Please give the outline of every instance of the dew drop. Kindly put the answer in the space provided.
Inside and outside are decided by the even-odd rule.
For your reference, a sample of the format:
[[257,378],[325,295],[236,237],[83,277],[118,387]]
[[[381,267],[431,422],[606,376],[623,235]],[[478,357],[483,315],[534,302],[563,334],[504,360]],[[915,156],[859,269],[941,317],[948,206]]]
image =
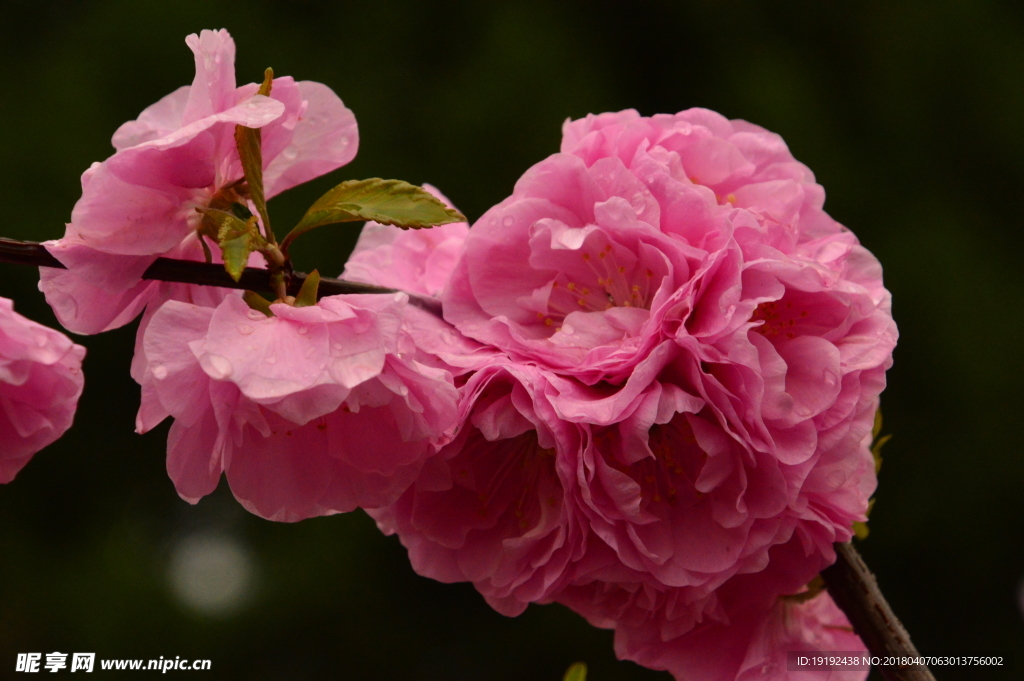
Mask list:
[[212,354],[207,356],[209,367],[208,373],[216,380],[221,380],[227,378],[231,375],[233,368],[229,360],[222,356]]
[[166,378],[168,374],[167,368],[161,365],[156,365],[151,370],[154,377],[159,380],[162,380]]
[[262,312],[255,310],[249,310],[246,315],[251,319],[256,320],[265,319],[266,317]]
[[502,218],[502,225],[507,228],[511,227],[515,224],[515,220],[514,216],[507,215]]
[[402,385],[400,386],[399,387],[399,392],[403,397],[408,395],[409,391],[407,387],[408,386]]
[[306,335],[308,332],[308,328],[304,326],[300,326],[297,331],[299,335]]
[[266,357],[265,358],[265,362],[269,364],[276,364],[277,360],[276,355],[271,354]]
[[566,335],[574,335],[576,329],[572,325],[563,323],[561,327],[561,332]]
[[333,349],[339,351],[344,349],[344,347],[342,343],[334,343],[332,346]]
[[252,326],[246,324],[242,324],[237,327],[240,334],[244,335],[248,335],[252,334],[254,330]]

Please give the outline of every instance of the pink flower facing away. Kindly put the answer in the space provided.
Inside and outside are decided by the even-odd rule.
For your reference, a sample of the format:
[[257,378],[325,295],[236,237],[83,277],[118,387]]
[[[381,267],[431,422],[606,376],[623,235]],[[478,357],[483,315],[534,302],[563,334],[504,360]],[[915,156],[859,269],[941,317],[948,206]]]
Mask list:
[[[234,140],[236,124],[262,129],[265,194],[269,197],[344,165],[354,157],[359,143],[354,115],[328,87],[315,82],[296,82],[290,77],[275,78],[270,97],[258,96],[256,83],[236,87],[234,69],[235,45],[227,31],[204,31],[185,40],[195,55],[196,75],[191,86],[182,87],[144,110],[137,120],[122,124],[111,140],[117,152],[103,163],[96,163],[82,175],[83,194],[74,209],[64,237],[45,246],[68,270],[42,268],[40,286],[64,327],[78,333],[96,333],[128,323],[148,305],[154,312],[165,299],[216,305],[227,292],[193,285],[140,280],[142,273],[159,256],[202,261],[204,256],[195,231],[201,217],[194,208],[213,205],[227,207],[232,201],[246,202],[235,184],[244,178]],[[259,266],[263,259],[254,253],[250,265]]]
[[10,482],[36,452],[56,440],[71,426],[84,381],[81,368],[86,349],[73,343],[63,334],[27,319],[14,311],[12,300],[0,297],[0,483]]
[[392,503],[412,482],[424,462],[449,436],[455,425],[457,393],[450,373],[418,361],[424,358],[402,326],[408,299],[405,294],[328,296],[314,306],[298,308],[283,304],[272,304],[273,318],[253,310],[237,297],[226,297],[215,309],[171,300],[152,317],[143,341],[147,364],[142,379],[142,403],[136,424],[140,433],[150,429],[169,415],[175,417],[168,438],[168,471],[180,495],[191,503],[214,490],[223,471],[237,499],[250,511],[268,519],[287,521]]
[[[619,654],[690,679],[696,658],[651,653],[656,641],[682,649],[699,640],[705,657],[719,647],[732,666],[716,678],[737,678],[756,643],[735,643],[770,619],[779,597],[797,592],[835,558],[832,543],[850,539],[852,522],[863,519],[877,481],[869,448],[872,423],[897,335],[877,260],[823,210],[824,191],[778,136],[748,123],[697,109],[645,119],[632,110],[566,123],[561,151],[526,171],[510,197],[486,213],[469,232],[443,295],[445,317],[461,334],[482,344],[468,370],[490,363],[517,367],[519,427],[533,424],[538,447],[554,449],[554,461],[544,477],[549,489],[561,488],[557,530],[548,516],[534,535],[513,522],[517,501],[487,507],[506,516],[483,527],[451,519],[469,490],[491,499],[483,470],[509,458],[504,449],[485,464],[489,443],[512,438],[485,434],[476,421],[489,405],[474,376],[461,392],[463,428],[441,457],[448,468],[427,466],[422,479],[395,505],[378,513],[383,529],[398,532],[418,570],[444,580],[469,579],[503,612],[515,613],[531,601],[562,601],[602,626],[616,627]],[[762,599],[725,598],[751,575],[761,575]],[[528,560],[481,557],[526,542],[533,546]],[[472,474],[473,484],[459,483],[456,462]],[[520,466],[541,471],[527,454],[519,455]]]

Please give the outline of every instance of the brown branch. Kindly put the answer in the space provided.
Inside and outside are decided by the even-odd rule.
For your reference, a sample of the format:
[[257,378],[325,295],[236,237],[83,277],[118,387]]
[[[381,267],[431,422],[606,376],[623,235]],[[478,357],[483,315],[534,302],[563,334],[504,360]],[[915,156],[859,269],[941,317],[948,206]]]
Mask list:
[[[883,658],[892,656],[905,657],[918,657],[919,653],[911,642],[909,634],[895,615],[880,590],[876,580],[853,545],[848,542],[835,545],[837,562],[820,573],[830,594],[840,609],[845,613],[856,632],[863,641],[871,655]],[[926,665],[891,666],[879,665],[878,670],[887,681],[936,681]]]
[[[269,270],[246,267],[237,283],[227,273],[222,265],[165,258],[158,258],[143,274],[142,279],[195,284],[253,291],[274,294]],[[0,262],[5,262],[40,267],[67,269],[39,243],[20,241],[0,237]],[[321,277],[317,298],[331,295],[348,294],[395,294],[398,290],[361,283]],[[409,294],[410,303],[441,318],[441,304],[436,298]],[[296,295],[308,275],[297,271],[291,275],[288,291],[289,295]]]

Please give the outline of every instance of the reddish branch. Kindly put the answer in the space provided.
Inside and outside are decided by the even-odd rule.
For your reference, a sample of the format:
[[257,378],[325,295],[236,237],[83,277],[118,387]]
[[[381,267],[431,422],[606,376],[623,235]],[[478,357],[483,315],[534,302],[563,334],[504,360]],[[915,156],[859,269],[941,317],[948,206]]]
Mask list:
[[[875,578],[851,543],[836,544],[837,562],[822,572],[822,576],[833,599],[844,612],[872,655],[884,658],[896,656],[917,657],[918,653],[911,642],[908,634],[893,612],[879,589]],[[143,279],[196,284],[273,293],[269,270],[246,267],[238,283],[234,281],[219,264],[159,258],[143,273]],[[0,238],[0,261],[42,267],[65,268],[43,246],[37,243]],[[395,289],[321,277],[318,296],[359,293],[397,293]],[[905,666],[881,666],[879,670],[887,681],[935,681],[927,667],[921,665]],[[441,317],[441,305],[437,299],[410,295],[410,303]],[[289,295],[296,295],[306,277],[305,273],[293,273],[288,288]]]
[[[256,292],[274,294],[269,270],[247,267],[237,283],[224,270],[223,265],[163,258],[158,258],[143,274],[142,279],[185,283],[255,291]],[[64,265],[51,255],[41,244],[8,239],[0,237],[0,261],[34,266],[65,269]],[[398,290],[360,283],[328,278],[320,278],[318,297],[341,294],[396,293]],[[441,305],[437,299],[410,294],[410,303],[437,316],[441,316]],[[297,272],[292,274],[288,287],[289,295],[297,295],[306,277],[305,273]]]

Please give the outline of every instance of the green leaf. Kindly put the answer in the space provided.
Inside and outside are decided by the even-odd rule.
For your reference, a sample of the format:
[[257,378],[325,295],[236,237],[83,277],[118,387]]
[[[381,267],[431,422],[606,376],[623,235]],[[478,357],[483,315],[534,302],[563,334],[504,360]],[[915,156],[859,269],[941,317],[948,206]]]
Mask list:
[[[250,197],[262,221],[264,232],[268,241],[273,242],[273,240],[265,198],[262,171],[261,130],[236,124],[235,133],[236,144],[247,185]],[[259,95],[269,96],[272,88],[273,72],[269,67],[265,72],[265,78],[258,92]]]
[[462,214],[445,206],[442,202],[422,188],[402,181],[372,178],[365,180],[352,180],[341,183],[326,193],[312,205],[303,218],[282,242],[282,251],[297,237],[309,230],[323,225],[357,221],[374,221],[407,229],[416,229],[467,220]]
[[577,662],[570,666],[563,678],[563,681],[586,681],[587,671],[587,667],[585,663],[581,662]]
[[263,313],[268,317],[273,317],[275,316],[270,307],[271,302],[253,291],[246,290],[242,296],[244,301],[250,308]]
[[295,300],[294,307],[301,307],[312,306],[317,303],[317,297],[320,278],[318,271],[314,269],[306,277]]
[[249,256],[253,251],[260,250],[265,244],[258,231],[256,224],[256,218],[252,217],[245,222],[229,212],[208,208],[197,208],[217,229],[216,241],[221,248],[225,269],[235,281],[239,281],[242,273],[247,265]]

